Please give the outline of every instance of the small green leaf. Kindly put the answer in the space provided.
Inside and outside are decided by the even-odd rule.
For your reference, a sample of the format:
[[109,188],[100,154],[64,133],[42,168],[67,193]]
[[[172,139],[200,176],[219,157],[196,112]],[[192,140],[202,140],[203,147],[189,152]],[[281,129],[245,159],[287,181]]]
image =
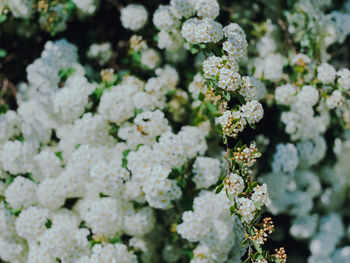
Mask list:
[[110,196],[103,194],[105,193],[100,192],[102,193],[99,193],[99,197],[102,198],[108,197]]
[[63,161],[62,152],[55,152],[55,154],[62,162],[62,159]]
[[205,95],[202,93],[200,93],[198,97],[199,99],[199,100],[203,101],[205,99]]
[[134,113],[135,115],[139,114],[143,112],[143,110],[141,109],[134,108]]
[[224,188],[224,184],[222,182],[216,189],[215,194],[219,194],[222,190]]
[[247,245],[248,241],[248,239],[246,238],[241,242],[241,246],[244,247]]
[[230,208],[230,212],[232,216],[234,214],[236,210],[236,206],[234,205],[233,204]]
[[52,225],[52,221],[49,219],[48,218],[45,224],[45,227],[48,229],[50,229]]
[[126,169],[127,167],[127,157],[130,151],[128,148],[127,150],[123,151],[122,166],[122,167]]
[[248,122],[250,126],[252,129],[256,129],[256,127],[255,123],[250,123]]
[[258,252],[261,254],[263,252],[261,246],[261,245],[256,242],[252,240],[253,245],[257,251]]
[[231,97],[230,93],[225,91],[223,91],[222,94],[226,101],[230,101]]
[[209,101],[205,102],[205,103],[207,107],[211,113],[216,114],[217,112],[217,107],[213,104],[210,102]]
[[252,259],[255,260],[256,260],[259,255],[259,253],[257,252],[253,255]]
[[199,49],[192,46],[191,45],[190,50],[191,54],[195,54],[199,52]]
[[241,104],[245,104],[246,102],[243,96],[239,94],[236,94],[237,97]]
[[59,72],[59,77],[61,80],[65,80],[75,72],[75,69],[71,67],[67,69],[61,69]]
[[3,49],[0,49],[0,58],[5,58],[7,55],[7,51]]
[[0,23],[2,23],[6,21],[7,19],[7,15],[5,14],[1,14],[0,17]]
[[116,237],[114,238],[113,238],[109,241],[111,244],[122,243],[122,241],[120,237]]

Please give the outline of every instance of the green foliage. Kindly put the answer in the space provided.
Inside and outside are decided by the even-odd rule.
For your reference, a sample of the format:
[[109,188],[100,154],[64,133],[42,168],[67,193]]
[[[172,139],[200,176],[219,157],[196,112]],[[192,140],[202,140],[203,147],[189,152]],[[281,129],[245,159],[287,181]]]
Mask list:
[[3,49],[0,49],[0,58],[5,58],[7,55],[7,51]]
[[122,166],[123,168],[127,169],[127,157],[131,150],[128,149],[123,151]]

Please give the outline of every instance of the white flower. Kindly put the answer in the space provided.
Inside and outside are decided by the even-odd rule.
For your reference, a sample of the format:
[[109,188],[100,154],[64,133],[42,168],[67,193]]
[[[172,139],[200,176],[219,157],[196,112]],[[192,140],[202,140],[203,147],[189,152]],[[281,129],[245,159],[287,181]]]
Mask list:
[[350,70],[345,68],[342,68],[344,69],[340,69],[337,73],[337,77],[338,75],[339,77],[337,81],[338,83],[343,89],[348,90],[350,89]]
[[97,59],[99,64],[101,65],[101,66],[106,64],[112,57],[113,53],[111,43],[107,42],[105,43],[103,43],[99,44],[95,43],[91,45],[90,46],[88,50],[87,55],[90,58]]
[[336,76],[336,72],[333,66],[327,63],[322,63],[321,65],[317,67],[317,78],[322,82],[325,84],[333,84]]
[[195,182],[197,190],[198,189],[203,188],[209,188],[209,187],[217,182],[219,178],[220,174],[220,161],[216,159],[208,157],[197,157],[195,162],[193,165],[193,171],[195,175],[191,180]]
[[195,7],[197,14],[199,17],[215,19],[219,14],[220,9],[217,0],[197,0],[195,3]]
[[242,77],[242,84],[240,89],[239,90],[240,95],[242,95],[246,101],[257,100],[258,94],[258,88],[259,84],[255,78],[253,77],[246,76]]
[[242,177],[235,173],[230,173],[230,175],[229,175],[225,178],[224,183],[225,188],[229,194],[236,196],[241,193],[244,189],[245,186],[244,181]]
[[153,15],[153,23],[157,28],[161,30],[170,31],[177,28],[180,24],[180,15],[177,10],[177,9],[171,6],[161,5],[160,5]]
[[219,72],[219,80],[218,85],[219,87],[228,91],[235,91],[240,88],[241,82],[241,77],[239,73],[229,68],[225,67],[223,68],[221,68]]
[[251,198],[253,201],[258,203],[261,205],[269,205],[271,201],[270,201],[267,189],[267,185],[265,184],[261,185],[259,185],[254,188],[254,191]]
[[169,51],[174,51],[178,50],[181,46],[183,42],[183,39],[180,32],[178,30],[174,30],[171,32],[169,32],[162,30],[158,33],[158,39],[157,44],[160,49],[165,49]]
[[287,172],[293,172],[297,167],[299,162],[298,155],[296,147],[293,144],[289,143],[287,144],[278,144],[276,147],[276,152],[274,155],[274,159],[272,165],[273,171],[278,172],[278,171]]
[[73,0],[74,4],[78,7],[78,9],[84,13],[91,15],[92,14],[96,11],[97,5],[97,1],[95,0]]
[[17,209],[21,209],[29,207],[29,206],[37,204],[37,200],[36,196],[37,186],[35,183],[28,179],[21,176],[17,176],[11,184],[6,188],[5,192],[5,196],[6,200],[10,205],[12,208]]
[[174,7],[179,11],[182,16],[186,18],[192,16],[195,12],[194,6],[193,5],[193,1],[189,0],[171,0],[170,3],[170,5]]
[[123,27],[134,31],[141,29],[146,23],[147,21],[148,15],[147,11],[144,6],[140,5],[130,4],[121,10],[121,15],[120,17]]
[[259,122],[262,118],[264,114],[264,112],[262,106],[258,101],[254,100],[247,102],[246,104],[241,107],[241,109],[243,116],[247,119],[248,123],[254,123]]
[[203,62],[203,67],[204,75],[207,79],[208,78],[214,77],[218,75],[222,66],[221,64],[223,61],[222,57],[210,56]]
[[286,84],[276,88],[275,93],[275,100],[279,103],[289,105],[293,103],[296,99],[297,87],[294,85],[290,84]]
[[311,59],[306,55],[301,53],[299,53],[294,56],[293,57],[291,60],[291,65],[306,66],[304,65],[309,64],[311,63]]
[[242,215],[244,220],[248,223],[250,223],[253,219],[255,215],[256,208],[253,201],[247,198],[246,198],[243,197],[238,199],[239,209],[239,210]]
[[297,103],[305,104],[308,105],[313,106],[317,103],[319,98],[319,94],[318,90],[314,87],[310,85],[305,85],[305,87],[304,85],[299,93],[298,92],[297,99]]
[[333,91],[332,95],[327,98],[326,101],[327,106],[331,109],[336,108],[337,108],[341,107],[344,103],[345,99],[342,94],[339,90],[334,90],[336,91]]
[[222,39],[223,35],[222,25],[219,23],[212,20],[208,18],[201,20],[196,18],[192,18],[185,21],[182,27],[181,32],[182,36],[190,43],[194,44],[203,43],[211,43],[209,42],[217,43]]
[[141,52],[141,64],[148,67],[148,68],[153,69],[157,67],[160,62],[160,58],[159,54],[156,50],[149,48],[151,49],[147,49]]

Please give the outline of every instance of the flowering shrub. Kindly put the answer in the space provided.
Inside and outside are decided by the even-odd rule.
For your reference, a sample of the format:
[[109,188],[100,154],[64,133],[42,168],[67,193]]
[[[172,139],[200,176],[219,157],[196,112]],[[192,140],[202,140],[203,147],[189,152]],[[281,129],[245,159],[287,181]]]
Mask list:
[[350,140],[350,91],[349,49],[350,1],[307,0],[291,1],[247,1],[243,3],[212,0],[172,0],[160,3],[156,1],[68,0],[0,0],[0,37],[9,39],[0,43],[0,82],[0,261],[17,263],[102,263],[167,262],[222,263],[350,262],[350,237],[348,207]]

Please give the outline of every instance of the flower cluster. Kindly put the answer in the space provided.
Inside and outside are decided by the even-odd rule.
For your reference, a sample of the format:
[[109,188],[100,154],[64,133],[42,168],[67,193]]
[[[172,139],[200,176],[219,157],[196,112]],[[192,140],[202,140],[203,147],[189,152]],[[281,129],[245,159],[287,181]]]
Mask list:
[[[282,263],[289,262],[328,263],[350,261],[350,233],[348,207],[350,183],[350,72],[349,68],[350,0],[247,1],[243,2],[207,0],[134,1],[67,0],[0,0],[0,36],[9,41],[0,41],[0,261],[18,263],[98,263],[102,262],[141,263],[161,262],[220,263]],[[270,241],[281,244],[281,248],[268,251]]]

